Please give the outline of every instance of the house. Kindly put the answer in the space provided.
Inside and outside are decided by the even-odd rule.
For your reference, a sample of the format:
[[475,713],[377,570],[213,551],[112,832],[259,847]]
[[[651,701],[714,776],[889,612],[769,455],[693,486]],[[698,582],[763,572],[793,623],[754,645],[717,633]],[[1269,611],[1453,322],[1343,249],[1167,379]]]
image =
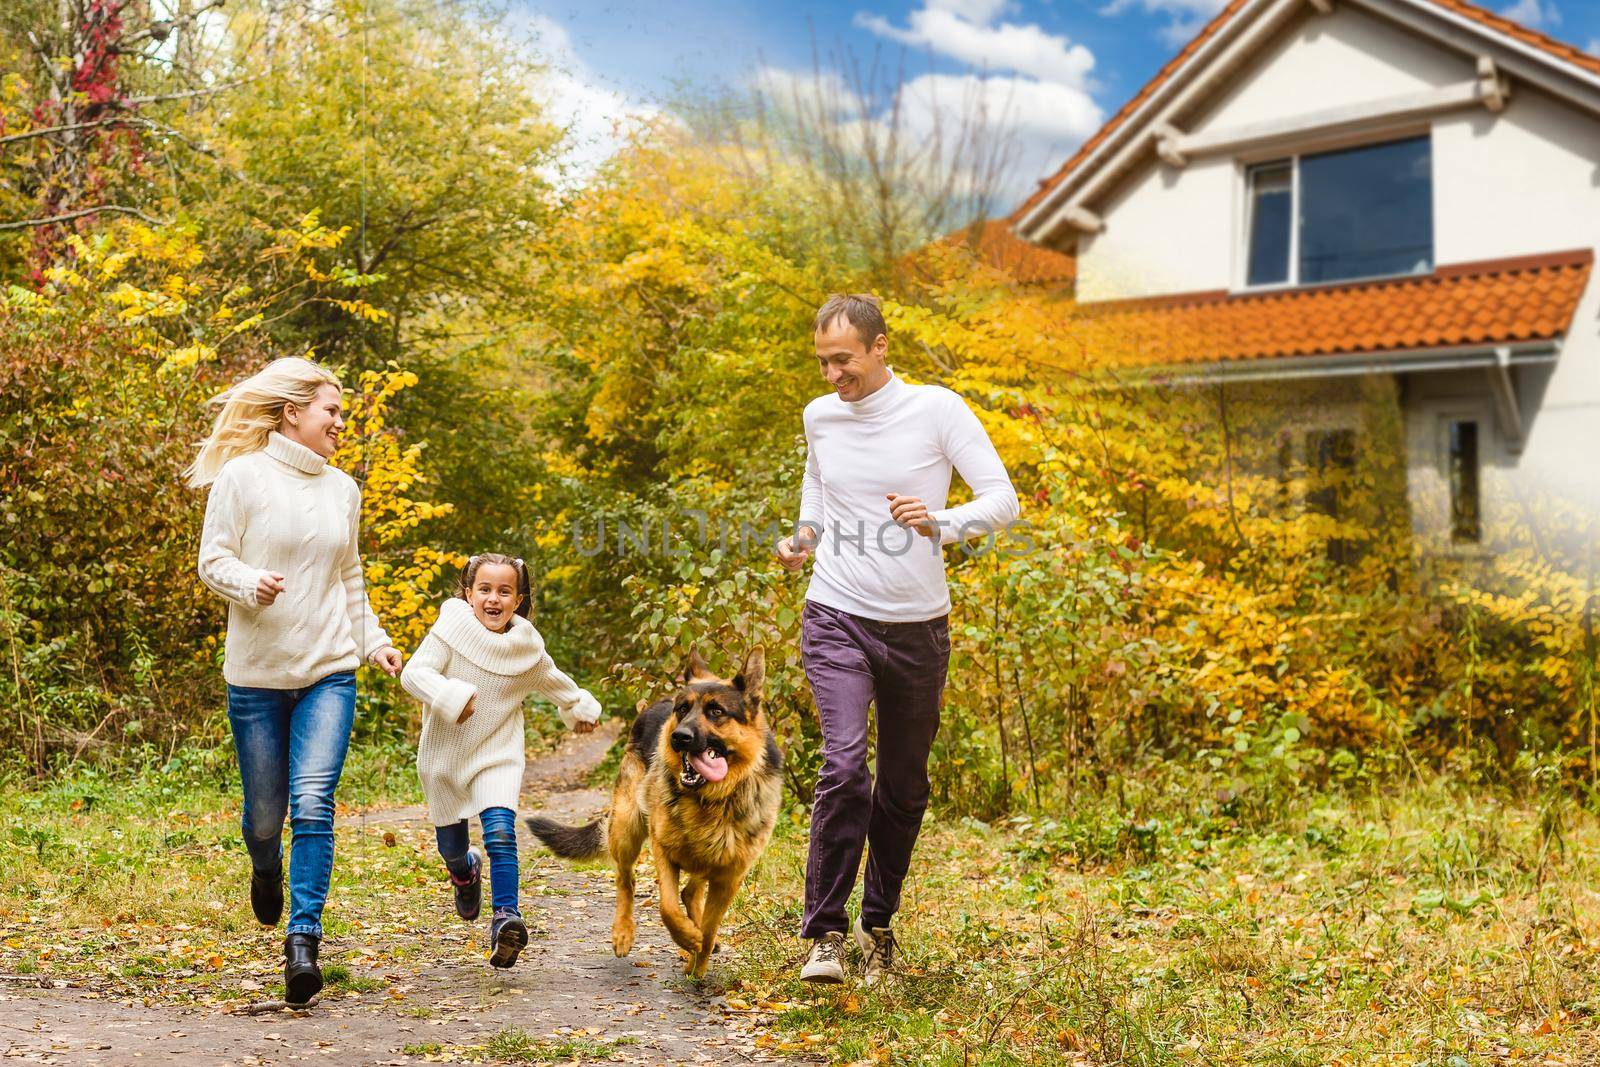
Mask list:
[[1561,516],[1569,532],[1600,515],[1600,296],[1592,277],[1595,245],[1600,244],[1600,59],[1462,0],[1233,0],[1022,205],[1008,221],[1021,239],[1076,257],[1076,292],[1082,312],[1135,359],[1178,384],[1277,382],[1317,398],[1319,448],[1355,430],[1360,380],[1388,379],[1398,394],[1413,527],[1426,539],[1472,554],[1502,540],[1498,533]]

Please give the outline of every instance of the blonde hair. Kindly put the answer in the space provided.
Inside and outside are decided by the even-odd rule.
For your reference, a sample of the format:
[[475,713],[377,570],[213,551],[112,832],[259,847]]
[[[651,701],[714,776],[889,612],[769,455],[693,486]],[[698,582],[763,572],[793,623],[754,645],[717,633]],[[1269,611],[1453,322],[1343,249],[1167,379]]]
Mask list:
[[292,403],[299,407],[310,407],[322,385],[329,384],[340,387],[339,379],[327,368],[301,357],[286,357],[275,360],[255,374],[209,400],[209,406],[220,406],[211,433],[200,444],[198,456],[184,473],[191,488],[203,487],[214,481],[227,461],[235,457],[265,449],[270,432],[279,428],[285,404]]

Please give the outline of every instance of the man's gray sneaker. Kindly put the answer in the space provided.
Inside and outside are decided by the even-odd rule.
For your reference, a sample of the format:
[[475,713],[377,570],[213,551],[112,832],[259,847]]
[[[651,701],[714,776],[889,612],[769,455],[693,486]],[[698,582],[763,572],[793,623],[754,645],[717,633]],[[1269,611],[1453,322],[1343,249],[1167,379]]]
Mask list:
[[802,980],[820,984],[838,984],[844,982],[844,971],[840,957],[844,939],[843,932],[828,932],[814,941],[813,946],[801,973]]
[[892,928],[866,928],[858,916],[852,930],[853,937],[862,954],[863,966],[863,983],[869,987],[874,986],[892,975],[897,953],[897,946]]

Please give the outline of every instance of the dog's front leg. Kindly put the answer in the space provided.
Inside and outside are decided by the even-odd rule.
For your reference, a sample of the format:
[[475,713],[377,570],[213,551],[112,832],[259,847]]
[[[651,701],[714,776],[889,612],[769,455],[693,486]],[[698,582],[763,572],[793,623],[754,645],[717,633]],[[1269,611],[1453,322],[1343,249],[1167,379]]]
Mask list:
[[710,958],[716,947],[716,935],[722,919],[742,880],[742,872],[738,874],[719,873],[710,878],[700,925],[701,939],[699,952],[692,955],[685,972],[698,980],[704,977]]
[[652,841],[652,849],[657,872],[659,907],[663,922],[674,942],[692,955],[699,951],[701,944],[701,931],[687,916],[681,905],[678,867],[668,858],[658,842]]

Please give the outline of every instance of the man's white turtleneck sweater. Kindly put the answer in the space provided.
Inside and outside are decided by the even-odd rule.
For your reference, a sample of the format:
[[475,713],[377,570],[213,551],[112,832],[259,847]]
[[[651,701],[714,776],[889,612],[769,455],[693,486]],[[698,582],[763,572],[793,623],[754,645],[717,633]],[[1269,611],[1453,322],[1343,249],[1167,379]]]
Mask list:
[[[1005,529],[1019,514],[1018,499],[1007,472],[976,415],[957,394],[940,386],[907,384],[891,373],[886,383],[859,401],[846,401],[831,393],[808,403],[803,418],[808,449],[799,521],[821,530],[806,599],[865,618],[889,622],[925,621],[948,613],[951,606],[941,546]],[[888,493],[920,498],[942,533],[938,542],[897,524],[891,518]],[[971,502],[947,509],[952,468],[974,493]]]
[[[232,685],[276,689],[302,689],[336,672],[351,670],[391,642],[367,600],[358,546],[360,492],[355,482],[316,452],[273,431],[264,450],[229,459],[210,488],[198,559],[199,576],[205,585],[229,601],[223,678]],[[283,590],[271,604],[262,608],[257,602],[257,583],[267,570],[284,575]]]

